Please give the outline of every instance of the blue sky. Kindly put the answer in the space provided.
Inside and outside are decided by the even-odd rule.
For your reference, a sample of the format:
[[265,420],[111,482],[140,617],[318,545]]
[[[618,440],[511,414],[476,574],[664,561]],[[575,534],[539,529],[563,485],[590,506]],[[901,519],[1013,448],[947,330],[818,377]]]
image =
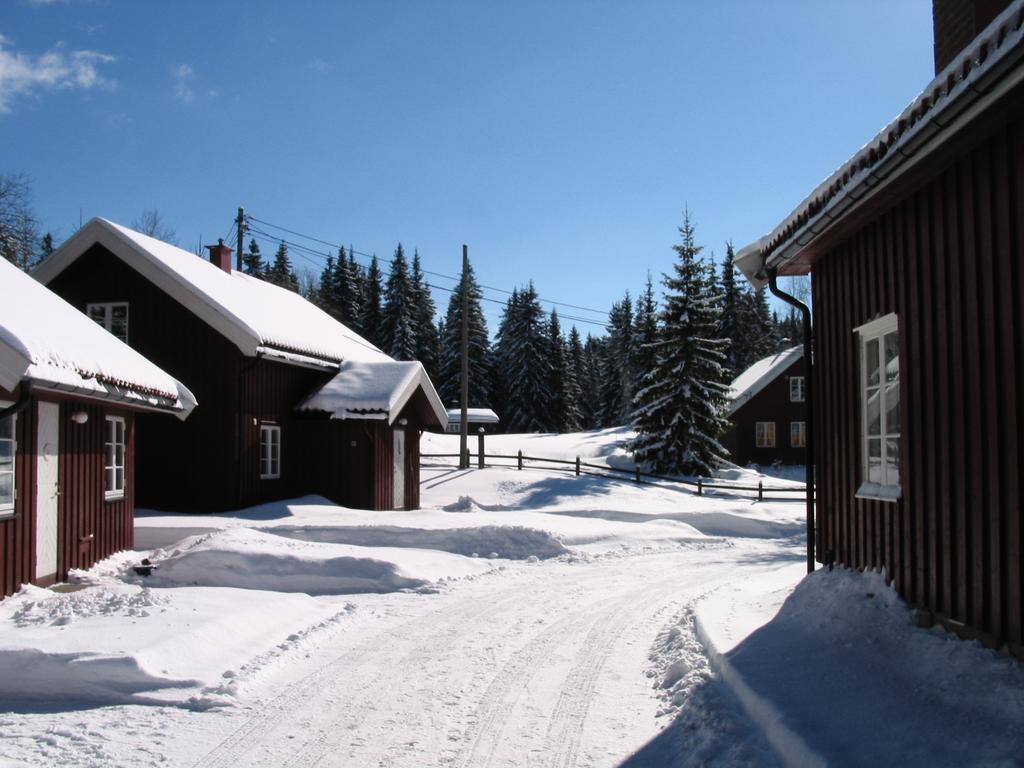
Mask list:
[[[145,209],[158,208],[185,248],[226,235],[239,204],[261,219],[387,258],[398,242],[420,251],[426,269],[450,275],[458,270],[464,241],[482,284],[508,289],[533,279],[541,296],[601,310],[670,268],[682,209],[689,205],[700,242],[720,256],[727,238],[740,247],[772,228],[816,185],[904,107],[932,79],[931,6],[926,0],[635,2],[411,2],[228,2],[112,0],[3,0],[0,21],[0,172],[23,172],[32,178],[36,216],[60,240],[93,214],[128,224]],[[595,317],[579,310],[559,309],[562,314]],[[314,266],[296,256],[298,268]]]

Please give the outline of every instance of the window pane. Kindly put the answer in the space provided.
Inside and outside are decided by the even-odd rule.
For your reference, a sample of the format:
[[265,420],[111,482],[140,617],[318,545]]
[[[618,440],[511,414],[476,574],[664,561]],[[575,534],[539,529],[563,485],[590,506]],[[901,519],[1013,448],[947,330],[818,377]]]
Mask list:
[[124,472],[123,468],[119,468],[115,470],[115,490],[124,490],[125,485],[124,478]]
[[0,467],[10,466],[13,461],[14,451],[14,442],[10,440],[0,439]]
[[868,447],[868,481],[874,483],[883,483],[882,472],[881,447],[881,439],[870,439],[867,441]]
[[106,307],[102,305],[96,305],[88,307],[88,316],[100,325],[106,327]]
[[871,387],[879,385],[879,342],[877,338],[868,340],[865,347],[865,365],[867,386]]
[[125,465],[124,446],[123,444],[118,444],[116,447],[115,462],[115,466],[122,467]]
[[879,435],[881,431],[881,405],[880,400],[881,394],[881,390],[876,388],[867,390],[867,408],[866,419],[867,435],[872,436]]
[[0,439],[7,440],[13,439],[13,428],[14,418],[10,416],[0,420]]
[[112,467],[105,470],[105,490],[109,492],[115,490],[115,471]]
[[894,381],[898,379],[899,370],[898,347],[898,336],[896,332],[888,333],[884,338],[885,368],[885,375],[886,381]]
[[886,385],[885,393],[886,407],[886,433],[889,435],[898,434],[900,430],[899,395],[899,383],[896,381]]
[[0,504],[8,505],[13,503],[13,474],[9,473],[0,473]]
[[885,483],[889,485],[899,485],[899,466],[900,462],[899,451],[899,440],[886,440],[886,476]]

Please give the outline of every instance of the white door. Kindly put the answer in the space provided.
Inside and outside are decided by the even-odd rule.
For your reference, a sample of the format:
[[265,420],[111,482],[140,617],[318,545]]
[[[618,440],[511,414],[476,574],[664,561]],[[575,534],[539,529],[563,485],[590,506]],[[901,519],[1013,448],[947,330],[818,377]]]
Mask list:
[[58,484],[59,428],[59,405],[40,401],[38,405],[36,505],[36,564],[35,577],[38,579],[55,575],[57,571],[58,519],[59,489]]
[[394,470],[393,509],[405,509],[405,504],[404,492],[405,478],[404,470],[405,462],[405,431],[401,429],[395,429],[393,433],[394,435],[394,445],[393,456]]

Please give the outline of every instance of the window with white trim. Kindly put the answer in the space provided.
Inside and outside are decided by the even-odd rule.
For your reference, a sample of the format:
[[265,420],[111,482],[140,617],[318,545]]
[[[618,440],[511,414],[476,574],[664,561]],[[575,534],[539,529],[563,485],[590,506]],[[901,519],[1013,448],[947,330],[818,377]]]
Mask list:
[[89,303],[86,307],[86,314],[92,319],[122,341],[128,343],[128,302],[112,302],[110,303]]
[[805,402],[805,377],[801,376],[793,376],[789,378],[790,390],[790,398],[791,402]]
[[280,477],[281,449],[281,431],[280,426],[273,424],[261,424],[260,429],[260,479],[276,479]]
[[126,477],[125,469],[126,463],[125,418],[116,416],[105,416],[105,500],[116,500],[124,498],[125,493]]
[[806,423],[802,421],[790,422],[790,443],[792,448],[806,448]]
[[0,420],[0,517],[14,514],[16,493],[15,472],[17,447],[16,442],[16,413]]
[[856,329],[859,337],[861,428],[861,484],[857,492],[857,496],[893,500],[900,497],[900,414],[898,322],[895,314],[891,314]]
[[775,422],[756,422],[755,429],[755,444],[757,448],[774,448],[776,443],[775,432]]

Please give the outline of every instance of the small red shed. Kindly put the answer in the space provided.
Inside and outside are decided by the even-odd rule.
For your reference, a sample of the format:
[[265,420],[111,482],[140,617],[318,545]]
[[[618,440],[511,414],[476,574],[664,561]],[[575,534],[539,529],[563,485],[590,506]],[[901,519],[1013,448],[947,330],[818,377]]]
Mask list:
[[13,593],[23,582],[47,585],[64,578],[70,568],[85,568],[117,551],[132,548],[135,477],[135,419],[142,413],[170,421],[166,413],[186,418],[196,401],[184,386],[7,261],[0,258],[0,597]]

